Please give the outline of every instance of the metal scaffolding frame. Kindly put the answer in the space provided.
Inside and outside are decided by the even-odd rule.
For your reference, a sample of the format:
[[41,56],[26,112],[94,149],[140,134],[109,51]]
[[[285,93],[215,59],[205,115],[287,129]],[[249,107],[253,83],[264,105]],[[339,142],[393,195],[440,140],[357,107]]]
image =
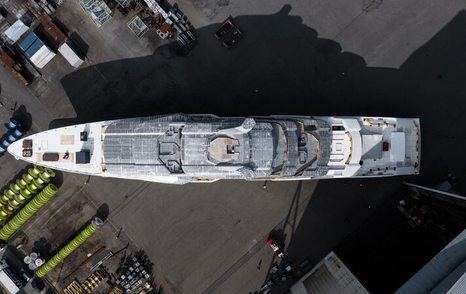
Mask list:
[[136,36],[140,38],[141,37],[147,32],[149,28],[148,27],[142,20],[138,15],[135,15],[127,24],[128,28],[130,28],[136,35]]
[[125,8],[129,6],[129,4],[133,1],[131,0],[115,0],[121,7]]
[[85,11],[89,14],[91,18],[97,26],[98,27],[99,27],[107,21],[112,18],[112,13],[110,9],[103,0],[79,0],[79,3]]

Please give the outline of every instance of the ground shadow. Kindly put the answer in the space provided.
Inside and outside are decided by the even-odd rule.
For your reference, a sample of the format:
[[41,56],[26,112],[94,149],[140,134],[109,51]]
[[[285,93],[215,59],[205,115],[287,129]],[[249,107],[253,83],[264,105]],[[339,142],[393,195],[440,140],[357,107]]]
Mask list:
[[54,170],[55,174],[55,177],[50,181],[59,188],[63,185],[64,179],[64,175],[62,171],[58,170]]
[[99,217],[102,221],[106,221],[109,215],[109,208],[108,204],[104,203],[105,204],[100,205],[96,212],[95,217]]
[[20,124],[19,130],[24,133],[30,130],[32,126],[32,115],[29,113],[24,105],[20,105],[18,108],[14,108],[14,111],[12,115],[12,118],[19,122]]
[[88,49],[89,51],[89,46],[81,37],[77,32],[73,32],[69,37],[69,44],[78,54],[80,58],[85,59],[87,55]]
[[69,30],[67,26],[59,19],[56,17],[52,17],[52,20],[55,25],[66,35],[68,35],[70,31]]
[[[173,44],[159,48],[153,56],[107,62],[78,70],[63,78],[61,82],[77,114],[77,118],[53,121],[52,127],[84,122],[178,112],[193,113],[212,113],[224,116],[238,116],[284,114],[323,115],[372,115],[421,118],[422,148],[421,175],[412,179],[417,182],[428,184],[450,172],[465,177],[462,156],[466,138],[460,132],[466,105],[463,100],[466,95],[466,65],[466,39],[463,34],[466,23],[466,12],[462,11],[434,37],[410,56],[399,69],[368,67],[363,58],[355,54],[344,52],[339,44],[331,40],[319,38],[316,31],[304,25],[299,17],[289,15],[290,7],[286,6],[274,15],[236,17],[235,21],[245,33],[243,39],[231,51],[221,47],[213,35],[219,25],[212,25],[197,30],[198,44],[187,56],[180,54]],[[320,181],[298,226],[294,228],[286,255],[297,260],[305,258],[317,262],[348,235],[359,227],[380,207],[387,203],[393,213],[393,202],[384,202],[402,189],[400,178],[377,180]]]
[[78,70],[62,79],[62,83],[77,113],[77,118],[63,123],[69,123],[176,112],[197,113],[214,113],[220,115],[265,115],[273,113],[304,113],[309,114],[316,102],[321,104],[324,99],[314,100],[318,84],[331,79],[339,79],[341,71],[346,67],[364,66],[363,59],[353,54],[347,53],[343,54],[341,69],[333,67],[328,63],[339,63],[334,57],[340,58],[341,50],[338,44],[332,41],[317,38],[317,33],[303,24],[299,17],[287,15],[291,7],[285,6],[278,14],[267,16],[242,16],[235,19],[245,32],[245,36],[237,46],[229,50],[221,46],[214,36],[217,25],[207,26],[197,31],[199,43],[187,56],[178,56],[175,44],[160,47],[153,56],[104,63]]
[[51,253],[51,245],[44,237],[41,238],[33,243],[33,248],[32,246],[31,252],[36,252],[43,260],[47,260],[52,256]]
[[45,288],[45,284],[42,279],[35,277],[37,278],[34,278],[32,282],[31,283],[31,284],[33,288],[34,289],[40,292],[41,291]]

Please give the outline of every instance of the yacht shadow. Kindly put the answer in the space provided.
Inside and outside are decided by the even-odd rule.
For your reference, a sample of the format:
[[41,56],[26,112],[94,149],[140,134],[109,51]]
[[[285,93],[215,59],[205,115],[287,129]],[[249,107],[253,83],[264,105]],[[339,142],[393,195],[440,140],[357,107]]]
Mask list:
[[119,118],[179,112],[192,113],[213,113],[219,115],[267,115],[275,113],[315,114],[315,105],[327,103],[321,95],[323,85],[327,82],[347,78],[341,73],[350,69],[365,66],[363,59],[355,54],[341,52],[340,46],[333,41],[318,38],[316,31],[304,25],[300,17],[287,15],[292,7],[288,5],[276,14],[264,16],[236,16],[235,21],[244,32],[244,37],[234,48],[226,49],[213,37],[218,25],[211,25],[197,30],[199,44],[187,55],[178,54],[174,43],[161,47],[151,56],[108,62],[78,70],[63,78],[62,83],[77,113],[77,119],[62,121],[58,125]]

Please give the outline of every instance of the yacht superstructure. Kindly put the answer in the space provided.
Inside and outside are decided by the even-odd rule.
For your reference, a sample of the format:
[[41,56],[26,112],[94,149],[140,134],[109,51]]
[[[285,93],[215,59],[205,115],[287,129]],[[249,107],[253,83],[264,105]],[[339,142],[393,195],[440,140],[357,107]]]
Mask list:
[[330,178],[373,177],[418,174],[420,161],[420,119],[410,118],[367,117],[320,117],[302,116],[232,117],[224,118],[213,115],[172,114],[157,116],[114,120],[74,125],[50,130],[31,135],[12,144],[7,150],[16,158],[54,169],[97,176],[123,178],[166,183],[181,184],[192,182],[211,182],[221,179],[269,180],[297,180]]

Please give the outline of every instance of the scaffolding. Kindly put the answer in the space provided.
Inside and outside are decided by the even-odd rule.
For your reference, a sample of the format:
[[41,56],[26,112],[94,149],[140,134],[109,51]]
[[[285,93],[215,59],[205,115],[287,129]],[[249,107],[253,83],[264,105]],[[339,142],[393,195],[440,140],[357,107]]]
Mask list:
[[98,27],[99,27],[112,18],[112,13],[110,9],[103,0],[79,0],[79,3],[81,6],[85,11],[91,18],[96,25]]
[[121,7],[126,8],[129,6],[132,1],[133,0],[116,0],[116,1]]
[[142,20],[138,15],[136,15],[128,22],[127,26],[134,32],[136,36],[140,38],[141,37],[148,31],[148,27]]

